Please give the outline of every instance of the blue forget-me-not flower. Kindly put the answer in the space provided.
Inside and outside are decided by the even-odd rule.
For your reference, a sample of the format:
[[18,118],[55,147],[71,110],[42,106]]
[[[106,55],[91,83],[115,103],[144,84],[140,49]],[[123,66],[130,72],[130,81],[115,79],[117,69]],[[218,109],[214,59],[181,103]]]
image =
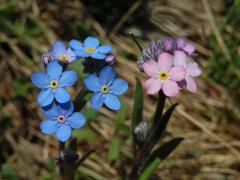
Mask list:
[[69,44],[76,56],[81,57],[90,57],[96,59],[103,60],[106,58],[106,54],[110,52],[112,49],[113,48],[109,45],[105,45],[101,46],[98,45],[100,44],[98,39],[90,36],[85,39],[83,45],[80,41],[72,39],[69,43]]
[[44,107],[42,108],[43,112],[46,117],[46,120],[42,121],[42,122],[40,126],[41,132],[48,135],[55,133],[56,133],[56,137],[59,141],[64,142],[68,140],[70,138],[71,134],[72,128],[78,129],[82,127],[85,123],[86,120],[84,115],[82,113],[78,112],[73,112],[74,108],[73,104],[74,103],[70,102],[69,103],[56,105],[54,102],[51,106]]
[[72,86],[77,80],[77,75],[75,71],[66,71],[62,72],[62,67],[57,61],[53,61],[48,64],[47,65],[46,72],[37,72],[33,73],[31,79],[33,84],[37,87],[41,89],[41,92],[39,93],[37,101],[42,106],[46,106],[52,103],[54,99],[55,98],[58,103],[65,103],[69,101],[70,101],[70,96],[65,87]]
[[52,55],[53,59],[60,61],[64,63],[69,63],[75,60],[76,60],[76,56],[75,55],[71,49],[72,48],[66,48],[65,44],[63,43],[65,42],[59,41],[55,41],[53,44],[52,49],[49,50],[49,53]]
[[115,69],[110,66],[105,66],[100,72],[98,77],[92,74],[88,75],[89,76],[84,79],[84,83],[88,90],[92,91],[94,93],[91,98],[90,103],[92,108],[98,109],[102,107],[104,103],[109,109],[116,110],[120,109],[121,105],[121,103],[118,97],[118,95],[120,95],[124,93],[128,89],[128,85],[127,82],[122,79],[116,78],[115,80],[116,73]]

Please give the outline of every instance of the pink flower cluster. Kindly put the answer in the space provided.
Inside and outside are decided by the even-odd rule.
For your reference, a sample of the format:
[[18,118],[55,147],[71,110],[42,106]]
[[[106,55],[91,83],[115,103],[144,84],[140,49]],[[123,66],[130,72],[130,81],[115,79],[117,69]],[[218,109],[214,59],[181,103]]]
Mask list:
[[155,94],[162,90],[165,95],[171,97],[176,96],[185,84],[187,89],[191,92],[196,92],[197,88],[196,82],[195,82],[194,78],[201,75],[201,71],[197,63],[188,60],[188,55],[192,54],[195,50],[193,46],[188,44],[183,46],[174,51],[173,55],[167,52],[160,53],[157,60],[148,60],[143,63],[143,68],[145,73],[150,77],[145,83],[145,89],[148,94]]

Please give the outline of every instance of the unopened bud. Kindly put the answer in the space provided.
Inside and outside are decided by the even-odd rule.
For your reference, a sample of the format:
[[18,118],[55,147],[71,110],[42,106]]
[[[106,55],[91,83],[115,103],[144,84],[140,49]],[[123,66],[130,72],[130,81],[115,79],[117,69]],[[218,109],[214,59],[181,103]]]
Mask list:
[[149,125],[147,121],[144,121],[140,123],[135,127],[134,132],[137,142],[141,144],[142,143],[144,142],[147,136],[149,129]]
[[108,54],[105,60],[109,65],[112,65],[116,62],[116,58],[114,54]]
[[46,66],[49,62],[53,61],[53,57],[49,54],[48,53],[44,53],[41,57],[41,60],[45,68]]

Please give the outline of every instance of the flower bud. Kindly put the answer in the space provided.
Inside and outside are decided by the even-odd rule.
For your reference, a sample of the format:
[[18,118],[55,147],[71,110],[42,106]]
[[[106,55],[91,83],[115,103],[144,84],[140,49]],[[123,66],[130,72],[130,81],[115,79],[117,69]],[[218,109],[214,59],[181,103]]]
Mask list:
[[116,61],[116,58],[114,54],[108,54],[105,59],[105,60],[109,65],[113,65]]
[[44,66],[45,68],[47,64],[53,60],[53,58],[50,54],[46,53],[42,54],[41,59],[42,62]]
[[138,143],[141,144],[144,142],[147,136],[149,128],[149,125],[147,121],[144,121],[140,123],[135,127],[134,131],[135,137]]
[[171,38],[167,38],[169,39],[166,39],[164,43],[164,47],[166,51],[172,51],[174,44],[174,40]]

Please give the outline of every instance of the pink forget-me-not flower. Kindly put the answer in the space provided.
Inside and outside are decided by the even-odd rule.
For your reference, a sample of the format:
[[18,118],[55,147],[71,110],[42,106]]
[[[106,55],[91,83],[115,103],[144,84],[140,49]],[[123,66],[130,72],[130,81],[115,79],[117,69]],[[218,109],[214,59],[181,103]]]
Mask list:
[[158,62],[151,60],[144,62],[143,67],[143,68],[145,72],[150,78],[145,83],[145,89],[148,94],[155,94],[159,92],[162,88],[163,93],[167,96],[175,96],[177,95],[179,91],[179,87],[177,83],[178,82],[183,80],[185,76],[185,68],[178,66],[173,67],[173,57],[171,54],[164,52],[165,53],[161,53],[158,57]]
[[200,76],[201,72],[201,71],[197,63],[196,62],[192,62],[188,61],[188,56],[182,51],[175,51],[174,58],[174,65],[176,66],[180,66],[185,68],[186,69],[186,73],[185,75],[183,84],[186,84],[186,88],[191,92],[195,93],[197,90],[197,85],[194,79],[196,77]]

